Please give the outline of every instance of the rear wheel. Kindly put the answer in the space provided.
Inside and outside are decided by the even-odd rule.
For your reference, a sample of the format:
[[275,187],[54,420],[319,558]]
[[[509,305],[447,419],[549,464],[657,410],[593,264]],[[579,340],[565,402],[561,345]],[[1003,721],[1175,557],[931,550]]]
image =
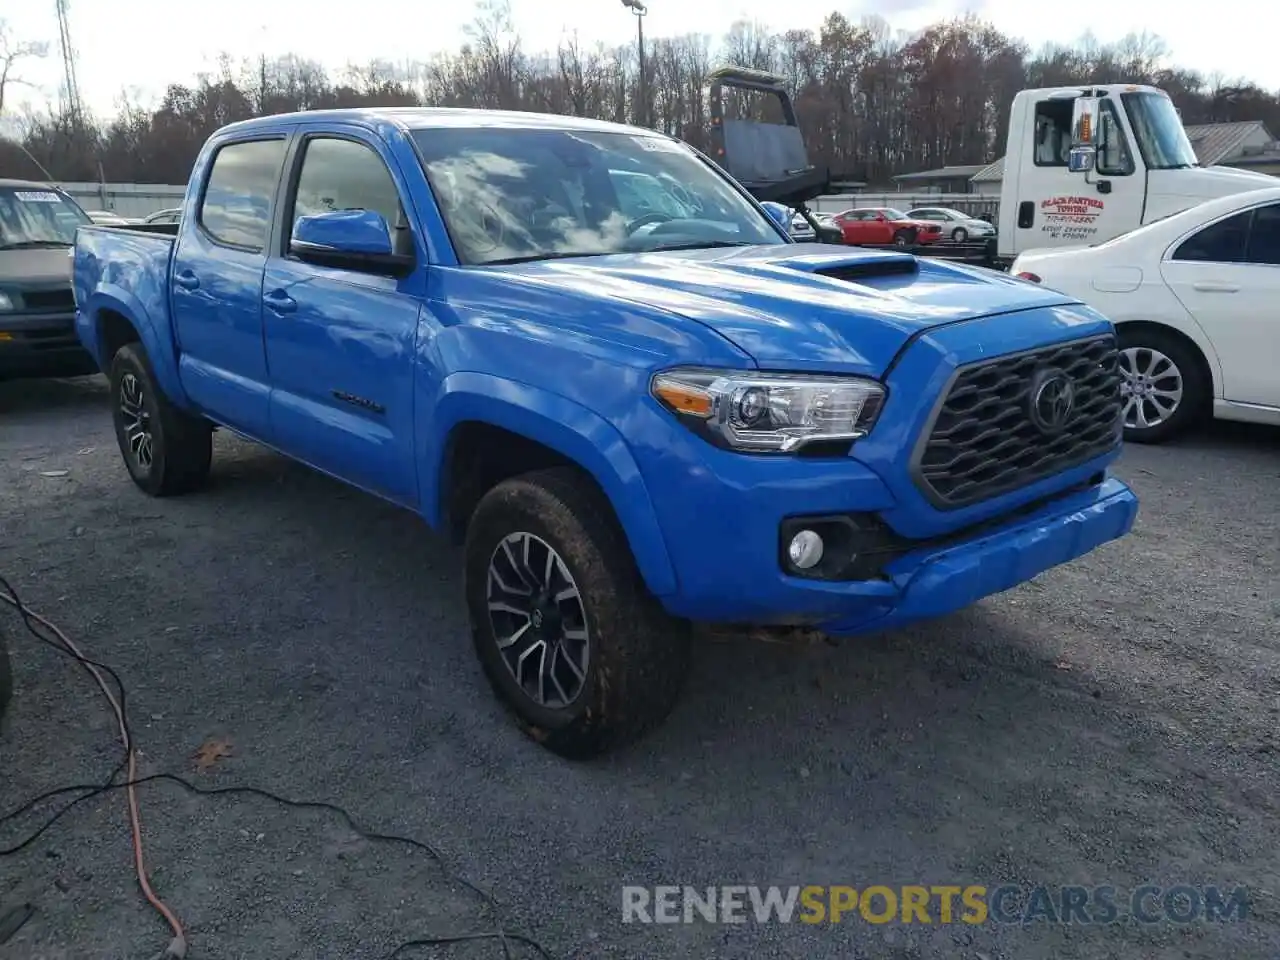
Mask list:
[[130,343],[121,348],[113,359],[109,374],[116,436],[125,463],[134,482],[151,496],[169,496],[187,492],[200,486],[209,474],[212,452],[212,427],[207,421],[190,415],[171,404],[158,387],[149,363],[140,344]]
[[468,526],[465,551],[466,594],[475,648],[488,680],[526,734],[559,755],[582,760],[639,736],[665,719],[677,700],[689,663],[689,629],[665,613],[643,584],[626,540],[606,500],[590,480],[574,468],[554,468],[507,480],[484,495]]
[[1121,385],[1125,441],[1141,443],[1158,443],[1166,441],[1186,431],[1200,419],[1205,411],[1210,388],[1195,354],[1184,342],[1159,330],[1145,327],[1127,328],[1122,326],[1119,331]]

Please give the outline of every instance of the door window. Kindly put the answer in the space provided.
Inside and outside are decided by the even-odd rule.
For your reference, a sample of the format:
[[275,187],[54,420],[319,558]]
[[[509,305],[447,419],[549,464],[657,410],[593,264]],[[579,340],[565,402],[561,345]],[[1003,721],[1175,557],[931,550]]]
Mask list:
[[1254,210],[1253,217],[1245,260],[1250,263],[1272,265],[1280,265],[1280,204],[1272,204]]
[[1098,174],[1105,176],[1127,176],[1133,174],[1135,167],[1125,132],[1114,103],[1109,99],[1103,99],[1101,106],[1096,167]]
[[328,137],[316,137],[307,141],[295,196],[289,232],[291,237],[298,218],[338,210],[364,210],[379,213],[392,228],[400,218],[401,206],[397,188],[383,160],[371,147],[355,141]]
[[1034,132],[1033,157],[1036,166],[1067,167],[1071,138],[1071,123],[1073,104],[1072,100],[1046,100],[1036,103],[1033,128]]
[[283,163],[286,143],[282,138],[231,143],[219,148],[215,155],[198,214],[198,222],[213,239],[221,243],[261,252],[265,246],[271,223],[271,205]]
[[1209,225],[1180,244],[1173,255],[1172,260],[1226,263],[1238,263],[1244,260],[1249,231],[1251,211],[1246,211]]

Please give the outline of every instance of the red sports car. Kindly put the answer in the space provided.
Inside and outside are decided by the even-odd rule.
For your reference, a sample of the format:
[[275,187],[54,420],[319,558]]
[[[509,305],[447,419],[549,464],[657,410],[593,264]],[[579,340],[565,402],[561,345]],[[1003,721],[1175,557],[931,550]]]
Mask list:
[[833,223],[840,227],[845,244],[862,245],[894,245],[902,247],[931,244],[943,238],[939,223],[908,218],[904,213],[893,208],[854,208],[833,216]]

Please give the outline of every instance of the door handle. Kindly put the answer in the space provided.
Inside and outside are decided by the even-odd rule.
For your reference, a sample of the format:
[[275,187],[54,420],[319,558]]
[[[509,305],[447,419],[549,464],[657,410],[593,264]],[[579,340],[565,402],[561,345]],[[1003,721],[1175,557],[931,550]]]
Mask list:
[[266,306],[274,312],[281,314],[293,312],[297,306],[297,302],[282,290],[276,290],[264,296],[263,301]]
[[1193,283],[1193,289],[1200,292],[1213,293],[1211,292],[1230,293],[1238,292],[1238,286],[1224,282],[1206,281]]
[[191,291],[198,289],[200,282],[198,277],[189,269],[185,269],[174,275],[174,282],[183,289]]

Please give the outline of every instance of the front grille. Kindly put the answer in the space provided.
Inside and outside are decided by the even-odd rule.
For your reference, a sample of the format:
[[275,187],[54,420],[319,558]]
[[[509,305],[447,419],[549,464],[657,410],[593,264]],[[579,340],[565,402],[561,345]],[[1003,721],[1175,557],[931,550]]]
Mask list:
[[[1081,464],[1114,448],[1121,440],[1122,430],[1118,352],[1114,336],[1106,335],[979,362],[959,368],[938,407],[912,462],[915,482],[932,504],[942,509],[954,509],[1007,493]],[[1053,388],[1062,386],[1062,376],[1074,387],[1074,399],[1064,417],[1064,406],[1051,404]],[[1032,407],[1036,398],[1042,402],[1038,410]]]
[[73,311],[75,307],[74,295],[71,287],[46,290],[33,290],[25,291],[21,294],[24,308],[31,311]]

